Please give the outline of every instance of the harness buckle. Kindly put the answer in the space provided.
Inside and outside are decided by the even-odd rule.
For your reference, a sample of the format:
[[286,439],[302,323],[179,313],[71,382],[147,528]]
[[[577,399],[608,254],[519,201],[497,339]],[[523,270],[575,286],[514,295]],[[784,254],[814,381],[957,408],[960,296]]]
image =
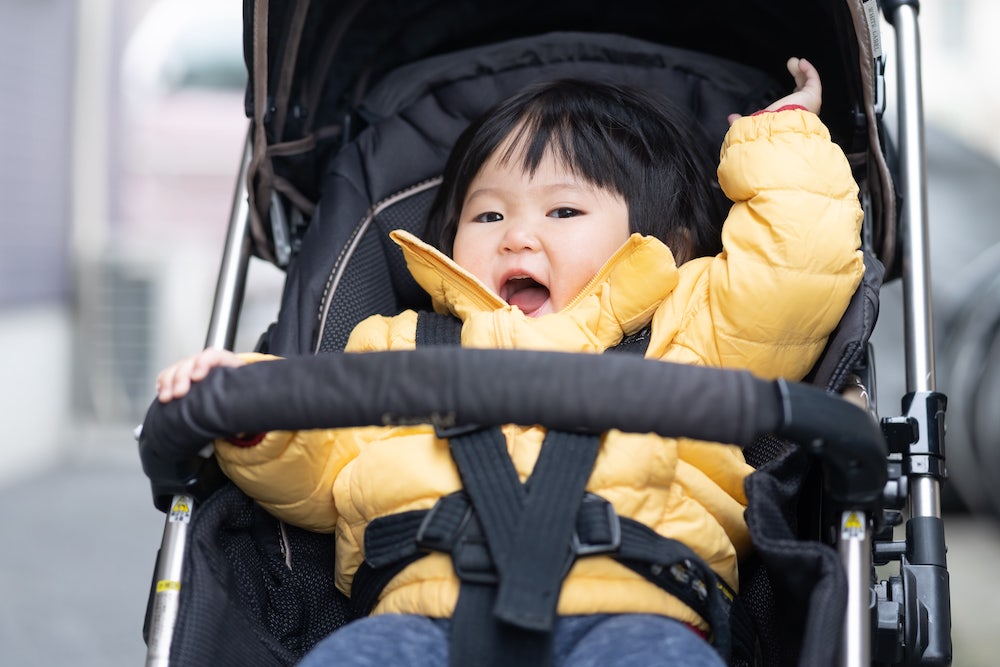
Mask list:
[[418,548],[429,551],[450,552],[458,542],[472,518],[473,512],[471,504],[463,493],[459,492],[439,498],[423,518],[416,532],[415,539]]
[[451,553],[453,568],[460,581],[465,583],[497,585],[499,581],[499,575],[487,542],[482,536],[470,535],[464,535],[456,544]]
[[571,539],[571,561],[578,557],[619,552],[621,545],[622,533],[620,520],[611,503],[598,495],[588,492],[583,497],[577,519],[577,524]]
[[499,577],[485,535],[465,493],[457,492],[439,499],[422,520],[415,537],[419,549],[443,552],[451,555],[454,570],[461,581],[484,584],[497,584]]

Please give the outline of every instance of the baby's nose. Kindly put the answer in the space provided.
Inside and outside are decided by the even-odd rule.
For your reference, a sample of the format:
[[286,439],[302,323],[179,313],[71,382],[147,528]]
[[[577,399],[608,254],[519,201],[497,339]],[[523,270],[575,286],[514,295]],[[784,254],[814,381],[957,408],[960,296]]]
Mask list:
[[502,250],[509,252],[518,252],[526,250],[532,250],[538,248],[538,240],[536,230],[534,225],[527,221],[521,220],[508,220],[502,240]]

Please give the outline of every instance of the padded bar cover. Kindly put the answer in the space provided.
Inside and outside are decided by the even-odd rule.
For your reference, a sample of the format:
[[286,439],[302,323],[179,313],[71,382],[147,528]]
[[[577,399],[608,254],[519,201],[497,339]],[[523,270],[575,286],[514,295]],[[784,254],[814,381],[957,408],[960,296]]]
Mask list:
[[[839,443],[846,428],[856,450],[873,453],[868,459],[881,457],[881,476],[885,476],[885,449],[880,432],[866,412],[813,387],[763,381],[744,371],[709,368],[647,360],[631,355],[602,355],[432,347],[412,351],[306,356],[213,370],[207,378],[195,384],[187,396],[164,405],[154,400],[147,413],[138,443],[145,473],[156,485],[215,438],[277,430],[427,423],[446,429],[468,425],[537,424],[560,430],[601,432],[610,429],[746,445],[759,435],[792,429],[798,441]],[[802,410],[829,412],[833,419],[814,420]]]
[[855,508],[872,508],[881,501],[888,475],[887,460],[888,448],[880,427],[869,414],[846,400],[808,385],[791,384],[779,379],[775,382],[782,404],[783,416],[775,433],[809,448],[824,464],[825,486],[833,499]]

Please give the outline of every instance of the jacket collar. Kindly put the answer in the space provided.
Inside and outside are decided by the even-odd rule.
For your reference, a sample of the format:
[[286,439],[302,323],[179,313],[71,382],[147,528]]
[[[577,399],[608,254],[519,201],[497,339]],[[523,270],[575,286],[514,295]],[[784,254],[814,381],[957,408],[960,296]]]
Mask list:
[[[657,238],[633,234],[609,259],[572,303],[558,313],[540,317],[538,321],[554,318],[570,318],[585,326],[617,329],[618,337],[636,332],[647,324],[656,308],[678,283],[678,273],[671,251]],[[480,313],[502,311],[514,317],[524,317],[517,308],[509,305],[474,276],[438,250],[406,231],[396,230],[389,235],[402,249],[406,263],[415,280],[431,296],[436,312],[449,313],[464,321]]]

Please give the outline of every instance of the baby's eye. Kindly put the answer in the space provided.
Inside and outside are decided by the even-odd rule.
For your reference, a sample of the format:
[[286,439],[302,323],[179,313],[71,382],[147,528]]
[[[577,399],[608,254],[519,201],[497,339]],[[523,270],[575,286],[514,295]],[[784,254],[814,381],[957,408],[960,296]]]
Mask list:
[[503,219],[503,215],[499,213],[491,211],[482,213],[472,218],[472,221],[476,222],[487,223],[497,222]]
[[551,210],[548,214],[549,217],[560,218],[565,218],[574,217],[579,215],[582,213],[577,209],[566,207],[562,207]]

